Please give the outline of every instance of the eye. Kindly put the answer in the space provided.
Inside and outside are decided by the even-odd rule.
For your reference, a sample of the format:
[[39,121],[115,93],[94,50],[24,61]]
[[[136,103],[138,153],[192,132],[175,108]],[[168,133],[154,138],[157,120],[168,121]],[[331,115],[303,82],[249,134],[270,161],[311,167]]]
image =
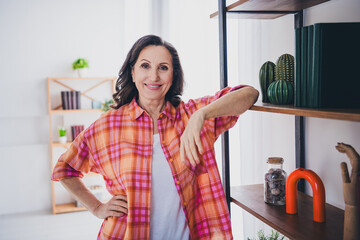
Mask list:
[[139,66],[142,68],[146,69],[150,68],[150,65],[147,63],[143,63]]
[[164,65],[162,66],[161,66],[158,68],[162,71],[167,71],[168,70],[168,66]]

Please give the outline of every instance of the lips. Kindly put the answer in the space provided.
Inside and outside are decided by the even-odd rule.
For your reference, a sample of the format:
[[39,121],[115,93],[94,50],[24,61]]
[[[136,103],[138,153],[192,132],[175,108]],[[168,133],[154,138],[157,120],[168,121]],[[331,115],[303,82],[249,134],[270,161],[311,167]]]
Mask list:
[[158,84],[145,84],[145,87],[146,85],[148,89],[155,90],[159,89],[162,85]]

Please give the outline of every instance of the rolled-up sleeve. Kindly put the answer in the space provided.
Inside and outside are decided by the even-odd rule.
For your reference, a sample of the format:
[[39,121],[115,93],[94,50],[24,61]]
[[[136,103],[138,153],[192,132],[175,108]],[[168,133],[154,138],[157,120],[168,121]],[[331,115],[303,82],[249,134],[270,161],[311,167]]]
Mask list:
[[88,173],[91,168],[89,159],[90,157],[89,149],[85,135],[84,137],[85,131],[81,132],[70,146],[68,150],[60,156],[53,170],[51,179],[54,181],[58,181],[65,178],[78,177],[83,177],[83,173]]
[[[192,113],[197,110],[215,101],[221,97],[231,92],[241,88],[246,87],[246,85],[237,85],[239,86],[231,87],[227,87],[215,93],[215,95],[211,96],[206,96],[198,99],[192,100],[187,104],[189,109],[192,109]],[[235,125],[238,119],[239,115],[235,115],[237,116],[226,116],[218,117],[207,122],[205,125],[209,125],[210,124],[212,129],[215,134],[215,139],[217,139],[221,134],[229,129]]]
[[[234,126],[236,123],[239,117],[239,115],[234,115],[236,116],[224,116],[215,118],[214,128],[215,133],[215,137],[216,139],[223,133]],[[216,93],[215,98],[216,96],[216,99],[212,101],[214,101],[224,95],[228,93],[241,88],[245,86],[242,85],[238,85],[240,86],[230,87],[224,88],[224,89]]]

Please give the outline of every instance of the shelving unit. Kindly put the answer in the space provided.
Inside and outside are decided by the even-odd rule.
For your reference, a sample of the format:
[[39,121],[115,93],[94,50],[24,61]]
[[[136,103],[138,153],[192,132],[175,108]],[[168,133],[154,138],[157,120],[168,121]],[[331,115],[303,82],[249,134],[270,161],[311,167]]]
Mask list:
[[275,229],[290,239],[296,239],[319,240],[319,239],[334,240],[342,239],[344,223],[344,211],[329,204],[326,204],[326,223],[319,223],[313,222],[313,202],[311,197],[301,192],[298,192],[298,214],[294,215],[286,214],[286,206],[275,206],[264,203],[264,187],[261,183],[256,185],[240,186],[231,188],[231,198],[233,202],[271,227]]
[[[292,0],[278,0],[274,1],[264,0],[239,0],[228,6],[227,6],[225,10],[227,14],[231,14],[231,17],[235,17],[239,19],[274,19],[283,16],[287,14],[292,14],[325,2],[330,0]],[[211,18],[217,17],[219,14],[219,10],[210,15]]]
[[320,109],[302,108],[298,108],[291,105],[275,105],[261,102],[257,102],[250,110],[256,111],[276,113],[280,113],[284,114],[300,116],[321,118],[341,120],[354,121],[360,121],[360,109]]
[[[228,133],[226,132],[222,137],[222,154],[223,184],[229,208],[231,201],[275,229],[290,239],[342,239],[344,222],[344,211],[326,203],[326,223],[320,223],[313,222],[312,207],[312,198],[303,193],[304,187],[304,183],[300,184],[298,195],[298,214],[294,215],[290,215],[286,213],[285,207],[273,206],[269,205],[264,202],[264,192],[263,185],[238,186],[230,189],[229,141]],[[234,17],[240,19],[274,19],[287,14],[294,14],[294,25],[296,29],[303,26],[303,10],[328,1],[329,0],[279,0],[275,1],[263,0],[240,0],[226,7],[226,0],[219,0],[219,10],[210,15],[211,19],[217,17],[219,21],[220,45],[220,84],[222,89],[227,86],[227,44],[226,21],[227,17]],[[310,117],[341,120],[352,121],[360,121],[360,109],[321,109],[299,108],[292,106],[266,104],[259,101],[249,110],[256,111],[274,113],[293,115],[295,116],[295,138],[296,156],[296,168],[305,167],[305,153],[304,130],[303,122],[305,117]]]
[[[55,149],[59,152],[63,152],[70,147],[71,143],[69,140],[67,143],[61,143],[57,141],[53,134],[54,130],[53,127],[53,117],[64,118],[65,116],[70,117],[77,115],[90,114],[89,117],[93,122],[102,113],[102,109],[91,109],[91,103],[86,107],[79,109],[62,109],[61,100],[61,96],[59,88],[72,91],[81,90],[81,98],[89,100],[89,101],[98,100],[91,96],[90,92],[100,88],[107,84],[108,89],[107,98],[112,98],[111,94],[115,88],[116,81],[116,77],[94,78],[95,77],[87,78],[70,78],[67,77],[63,78],[48,78],[47,80],[49,121],[50,132],[51,172],[53,171],[54,163],[57,159],[54,159],[54,153]],[[52,188],[52,200],[53,214],[83,211],[87,209],[83,207],[77,207],[75,202],[73,202],[62,204],[57,204],[55,200],[55,184],[52,180],[51,184]],[[85,174],[85,177],[98,176],[94,173]],[[78,89],[87,84],[91,86],[84,90]],[[75,86],[80,86],[78,88],[74,87],[70,83],[76,82]]]

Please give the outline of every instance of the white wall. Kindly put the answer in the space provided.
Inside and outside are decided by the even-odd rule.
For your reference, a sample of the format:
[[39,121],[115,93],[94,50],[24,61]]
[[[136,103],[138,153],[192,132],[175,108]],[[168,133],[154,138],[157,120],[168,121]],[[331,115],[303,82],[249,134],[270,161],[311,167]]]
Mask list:
[[[90,65],[88,76],[116,76],[125,57],[124,54],[128,49],[124,47],[127,38],[133,38],[132,32],[125,27],[124,15],[127,10],[133,13],[131,17],[148,23],[149,14],[140,9],[136,11],[135,7],[122,1],[114,0],[109,0],[102,2],[95,0],[66,0],[62,1],[48,0],[18,0],[10,1],[0,0],[0,67],[1,71],[0,90],[1,111],[0,116],[0,159],[1,169],[0,182],[1,194],[0,215],[4,214],[51,209],[50,164],[49,125],[47,107],[46,77],[74,76],[71,66],[73,61],[79,57],[88,58]],[[144,24],[138,27],[138,34],[148,33],[149,29],[148,25]]]
[[[266,160],[268,156],[281,156],[285,158],[284,170],[289,174],[295,170],[295,138],[294,131],[295,121],[294,117],[280,114],[249,112],[240,119],[239,133],[232,133],[240,135],[240,149],[235,146],[231,147],[233,155],[240,156],[236,159],[231,159],[232,166],[238,164],[239,166],[232,170],[232,185],[262,183],[264,174],[267,169]],[[237,30],[228,33],[229,38],[237,38],[238,43],[228,47],[235,50],[238,57],[235,61],[238,68],[238,81],[247,82],[259,89],[258,71],[264,62],[270,60],[274,62],[281,54],[286,53],[294,54],[294,18],[292,14],[273,20],[229,20],[228,23],[237,25]],[[344,161],[351,165],[345,155],[338,153],[335,149],[336,142],[344,142],[350,144],[360,152],[360,123],[356,122],[314,118],[305,118],[306,168],[311,169],[319,175],[325,185],[327,202],[340,208],[344,208],[340,162]],[[332,0],[304,11],[304,26],[320,22],[360,22],[360,0]],[[255,237],[258,229],[264,228],[264,224],[247,214],[241,219],[246,223],[243,234],[236,235],[237,239],[242,239],[248,237]],[[238,207],[233,207],[232,219],[236,216],[244,214]],[[307,193],[312,195],[311,187],[307,185]]]
[[[1,110],[0,115],[0,160],[2,172],[0,179],[1,194],[0,215],[12,213],[51,209],[50,167],[50,154],[46,86],[46,76],[73,76],[71,64],[77,57],[84,57],[89,59],[91,67],[88,74],[92,76],[112,76],[117,74],[129,48],[138,37],[151,32],[161,35],[178,49],[183,63],[187,83],[185,99],[211,93],[218,88],[218,33],[212,29],[217,28],[217,20],[208,18],[209,14],[216,10],[217,6],[214,0],[208,6],[208,13],[197,12],[193,4],[186,8],[187,1],[181,6],[175,1],[153,0],[152,11],[162,11],[162,17],[150,13],[143,6],[152,9],[148,0],[126,1],[109,0],[101,3],[95,0],[58,1],[52,0],[20,0],[8,1],[0,0],[0,68],[1,72],[0,89]],[[239,118],[239,123],[230,131],[231,153],[231,185],[263,183],[263,175],[266,170],[266,159],[270,156],[282,156],[285,160],[284,168],[289,175],[295,168],[294,127],[294,117],[278,114],[248,112]],[[276,61],[277,57],[284,53],[294,54],[293,16],[289,15],[275,20],[228,20],[229,85],[250,84],[259,89],[258,71],[262,63],[268,60]],[[307,167],[316,171],[325,183],[327,202],[343,208],[342,190],[339,163],[348,159],[334,150],[337,141],[342,141],[351,144],[360,151],[360,123],[325,119],[307,118],[305,123],[306,131],[306,147]],[[360,21],[360,2],[356,0],[333,0],[319,6],[306,10],[304,16],[305,26],[316,22],[335,21]],[[236,206],[232,215],[235,235],[242,239],[241,214]],[[153,27],[152,21],[162,21],[162,27]],[[176,15],[182,9],[187,13],[186,17]],[[164,20],[175,16],[183,21]],[[188,1],[194,4],[205,6],[201,1]],[[153,8],[162,4],[164,9]],[[196,23],[189,20],[197,18]]]
[[[187,84],[184,99],[197,97],[213,93],[219,89],[218,40],[218,32],[217,21],[208,17],[217,7],[216,0],[209,4],[207,0],[188,1],[146,0],[109,0],[101,2],[94,0],[66,0],[62,1],[48,0],[20,0],[8,1],[0,0],[0,66],[2,77],[0,84],[1,94],[0,131],[3,135],[0,139],[0,160],[3,171],[0,177],[1,196],[0,215],[7,214],[51,209],[50,162],[49,130],[46,77],[73,76],[71,64],[78,57],[88,58],[90,65],[88,76],[116,76],[130,47],[141,36],[151,33],[160,35],[170,42],[178,49],[184,69]],[[69,196],[59,195],[57,202],[68,201]],[[64,192],[61,187],[57,187],[56,192]]]

